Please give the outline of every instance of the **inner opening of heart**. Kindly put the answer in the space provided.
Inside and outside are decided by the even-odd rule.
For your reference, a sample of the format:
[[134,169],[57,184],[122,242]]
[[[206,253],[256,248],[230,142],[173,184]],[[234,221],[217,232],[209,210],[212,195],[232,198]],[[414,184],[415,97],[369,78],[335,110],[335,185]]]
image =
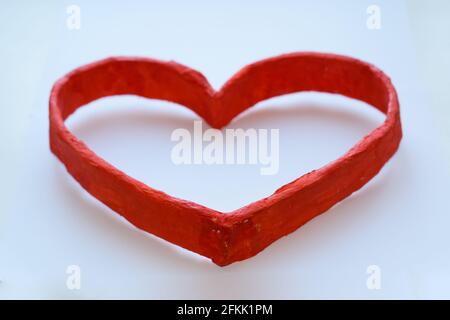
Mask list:
[[[312,170],[317,169],[341,156],[363,137],[382,123],[384,117],[382,113],[363,102],[337,95],[321,93],[297,93],[274,98],[260,103],[241,114],[225,128],[211,135],[208,124],[188,109],[172,103],[133,96],[116,96],[99,99],[80,109],[66,121],[69,129],[98,155],[129,175],[152,187],[179,198],[190,200],[223,212],[231,211],[270,195],[278,188]],[[227,149],[227,130],[231,132],[256,133],[255,140],[246,135],[244,149],[238,150],[238,140],[234,145],[234,161],[227,161],[227,154],[231,149]],[[190,156],[182,153],[174,160],[174,148],[189,136],[192,140]],[[222,154],[217,155],[215,150],[207,146],[222,136]],[[201,124],[201,141],[195,145],[194,139]],[[264,174],[262,168],[277,166],[270,174]],[[203,156],[201,161],[195,161],[195,155],[200,152]],[[177,132],[190,134],[176,139]],[[238,161],[239,152],[244,152],[243,161]],[[204,161],[210,159],[212,154],[215,161]],[[278,137],[270,134],[278,131]],[[251,160],[251,152],[257,152]],[[179,161],[190,157],[191,161]],[[215,143],[215,147],[219,148],[221,143]]]

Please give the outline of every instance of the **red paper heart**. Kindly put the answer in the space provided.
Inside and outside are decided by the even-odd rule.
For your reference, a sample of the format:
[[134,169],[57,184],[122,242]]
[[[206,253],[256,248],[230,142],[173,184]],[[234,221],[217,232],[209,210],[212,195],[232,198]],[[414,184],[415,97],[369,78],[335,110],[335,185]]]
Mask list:
[[[397,150],[402,135],[397,95],[388,77],[374,66],[352,58],[330,54],[312,53],[294,53],[264,60],[245,67],[234,76],[217,92],[213,90],[202,74],[174,62],[165,62],[143,58],[110,58],[78,68],[56,82],[50,95],[50,146],[52,151],[65,165],[70,174],[90,193],[109,207],[123,216],[136,226],[180,246],[210,258],[217,264],[222,266],[251,257],[279,238],[295,230],[312,218],[325,211],[360,188],[374,176]],[[281,95],[301,91],[313,91],[335,93],[367,102],[386,114],[384,123],[361,140],[342,157],[319,169],[306,174],[277,190],[270,196],[227,214],[188,201],[175,198],[133,179],[98,156],[67,130],[64,120],[78,108],[101,97],[124,94],[132,94],[149,98],[171,101],[185,106],[194,111],[214,128],[221,128],[242,112],[262,100]]]

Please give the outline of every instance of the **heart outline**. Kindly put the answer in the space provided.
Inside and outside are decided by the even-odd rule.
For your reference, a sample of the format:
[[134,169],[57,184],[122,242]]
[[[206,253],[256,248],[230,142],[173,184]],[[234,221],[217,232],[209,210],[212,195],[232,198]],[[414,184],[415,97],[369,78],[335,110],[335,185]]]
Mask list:
[[[166,62],[148,58],[130,57],[112,57],[77,68],[54,83],[49,99],[50,148],[84,189],[139,228],[187,249],[209,258],[220,267],[253,256],[281,237],[294,231],[308,221],[327,210],[360,188],[377,174],[398,148],[402,135],[398,98],[390,79],[380,70],[371,64],[349,57],[332,54],[308,52],[298,52],[265,59],[244,67],[228,80],[220,90],[215,91],[204,76],[197,71],[172,61]],[[314,170],[279,188],[271,195],[226,214],[189,201],[176,198],[154,189],[122,172],[97,155],[67,129],[64,122],[75,110],[100,97],[124,94],[133,94],[144,97],[175,102],[192,110],[214,128],[221,128],[242,112],[263,100],[284,94],[305,91],[313,91],[335,93],[367,102],[386,114],[386,120],[342,156],[321,168]]]

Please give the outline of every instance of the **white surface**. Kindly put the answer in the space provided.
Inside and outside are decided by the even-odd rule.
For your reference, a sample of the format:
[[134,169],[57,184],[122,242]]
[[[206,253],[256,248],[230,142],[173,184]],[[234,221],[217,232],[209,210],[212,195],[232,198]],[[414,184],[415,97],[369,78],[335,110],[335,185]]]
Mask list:
[[419,63],[418,64],[422,86],[428,92],[429,109],[433,116],[434,124],[438,130],[440,138],[439,144],[445,152],[448,162],[450,162],[450,107],[450,91],[448,87],[450,80],[450,39],[449,35],[450,31],[450,20],[448,17],[450,10],[450,2],[446,0],[435,0],[431,1],[413,0],[409,0],[408,5],[410,16],[410,21],[411,29]]
[[[230,2],[221,5],[205,2],[190,4],[179,2],[160,4],[141,2],[118,4],[78,1],[82,11],[81,31],[68,31],[65,25],[67,3],[53,3],[42,9],[26,3],[2,10],[2,24],[8,25],[8,31],[2,30],[2,41],[11,44],[2,55],[2,141],[3,195],[0,231],[0,298],[416,298],[449,297],[450,278],[449,219],[449,175],[435,140],[437,136],[422,88],[419,84],[406,7],[403,1],[378,1],[382,14],[382,30],[370,31],[366,27],[368,1],[323,2],[288,1],[284,3]],[[139,55],[177,61],[202,71],[216,89],[246,63],[282,53],[303,50],[325,51],[351,55],[373,63],[390,75],[398,91],[401,103],[404,137],[399,151],[378,176],[361,190],[292,234],[278,241],[252,259],[220,269],[207,260],[137,230],[83,191],[50,152],[48,146],[47,96],[54,80],[76,66],[111,55]],[[383,117],[365,104],[334,96],[313,94],[295,95],[267,101],[238,118],[231,126],[280,128],[280,173],[275,176],[260,176],[256,167],[176,167],[170,161],[170,131],[181,126],[192,127],[193,114],[179,107],[160,102],[128,97],[102,99],[79,111],[69,122],[70,127],[99,154],[128,173],[156,188],[219,209],[230,210],[269,194],[283,184],[339,156],[380,122]],[[82,288],[78,292],[66,289],[66,266],[78,264],[82,272]],[[374,264],[381,267],[382,290],[368,290],[366,268]],[[32,84],[34,95],[21,93]],[[32,33],[29,39],[16,36]],[[187,182],[195,176],[195,184]]]

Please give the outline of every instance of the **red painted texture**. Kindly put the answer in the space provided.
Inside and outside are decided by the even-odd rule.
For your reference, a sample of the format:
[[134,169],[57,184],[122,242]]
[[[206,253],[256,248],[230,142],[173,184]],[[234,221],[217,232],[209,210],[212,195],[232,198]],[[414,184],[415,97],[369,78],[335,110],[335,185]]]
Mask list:
[[[222,266],[254,256],[277,239],[294,231],[309,220],[322,213],[360,188],[376,174],[397,150],[402,135],[397,94],[388,77],[373,65],[351,58],[337,55],[305,52],[289,54],[268,59],[246,66],[234,76],[217,92],[213,90],[203,75],[196,71],[176,63],[143,58],[110,58],[78,68],[56,82],[50,95],[50,146],[52,151],[64,164],[71,175],[91,194],[139,228],[180,246],[209,258],[215,263]],[[272,195],[227,214],[184,200],[173,197],[139,182],[100,158],[66,128],[64,120],[80,107],[96,99],[107,96],[129,94],[175,102],[190,108],[214,128],[221,128],[242,112],[262,100],[276,96],[301,91],[313,91],[335,93],[367,102],[386,114],[385,121],[340,158],[321,168],[306,174],[279,189]]]

